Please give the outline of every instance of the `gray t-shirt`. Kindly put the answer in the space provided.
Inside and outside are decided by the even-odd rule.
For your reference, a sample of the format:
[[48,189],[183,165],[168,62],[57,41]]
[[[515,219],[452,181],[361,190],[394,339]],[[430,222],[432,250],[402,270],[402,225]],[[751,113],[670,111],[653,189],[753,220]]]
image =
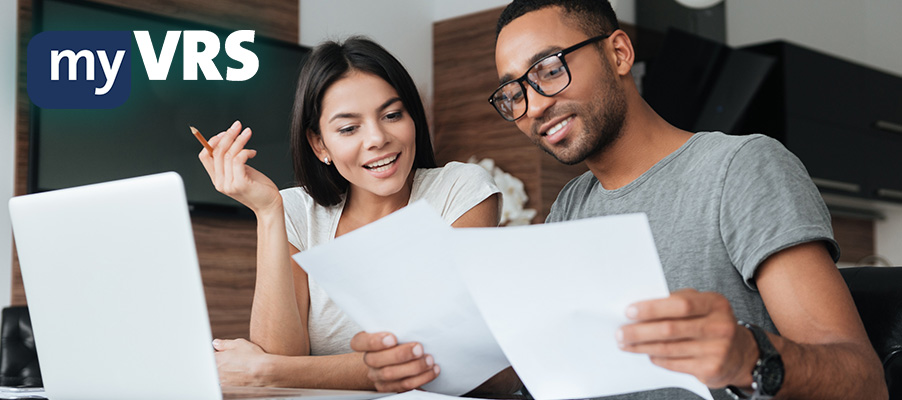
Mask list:
[[[777,141],[764,135],[732,136],[717,132],[701,132],[695,134],[680,148],[660,161],[634,181],[616,190],[606,190],[590,171],[568,182],[553,205],[546,222],[556,222],[607,215],[643,212],[647,214],[670,291],[686,288],[723,293],[729,300],[737,318],[763,327],[773,333],[777,331],[755,287],[754,276],[757,267],[770,255],[798,244],[813,241],[824,241],[835,261],[840,251],[833,238],[830,215],[821,197],[800,161]],[[698,397],[688,391],[665,389],[614,397],[620,399],[689,399]],[[716,399],[731,399],[723,390],[711,390]]]

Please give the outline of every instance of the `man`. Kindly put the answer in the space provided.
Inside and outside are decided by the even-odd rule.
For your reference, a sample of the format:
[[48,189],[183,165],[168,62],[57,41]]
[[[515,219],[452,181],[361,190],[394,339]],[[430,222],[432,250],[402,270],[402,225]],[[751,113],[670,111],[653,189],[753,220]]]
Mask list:
[[[629,212],[647,213],[672,295],[668,298],[644,301],[630,306],[624,313],[635,322],[621,327],[616,339],[624,351],[647,354],[657,366],[693,375],[710,388],[716,399],[730,399],[725,387],[740,396],[752,395],[756,398],[887,398],[881,365],[867,337],[849,292],[834,264],[840,250],[832,238],[829,214],[800,161],[774,140],[761,135],[729,136],[719,133],[689,133],[672,126],[657,115],[640,96],[629,72],[635,55],[629,38],[619,27],[607,0],[515,0],[503,13],[497,26],[496,65],[501,84],[490,100],[502,117],[513,122],[538,146],[565,164],[586,163],[590,171],[570,182],[559,195],[546,222],[553,222]],[[423,361],[413,342],[395,346],[393,335],[360,333],[351,344],[355,350],[364,351],[371,378],[387,390],[403,390],[426,383],[436,375]],[[696,398],[688,392],[667,389],[619,396],[625,399]]]

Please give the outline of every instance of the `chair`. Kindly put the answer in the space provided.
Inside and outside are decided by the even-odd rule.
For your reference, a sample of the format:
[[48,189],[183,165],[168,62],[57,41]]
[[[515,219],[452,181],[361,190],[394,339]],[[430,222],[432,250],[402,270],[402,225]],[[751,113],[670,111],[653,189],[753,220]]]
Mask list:
[[42,381],[28,308],[25,306],[6,307],[2,311],[2,320],[0,320],[0,386],[37,387],[42,387]]
[[902,400],[902,267],[854,267],[839,269],[849,288],[871,342],[882,362],[891,399]]

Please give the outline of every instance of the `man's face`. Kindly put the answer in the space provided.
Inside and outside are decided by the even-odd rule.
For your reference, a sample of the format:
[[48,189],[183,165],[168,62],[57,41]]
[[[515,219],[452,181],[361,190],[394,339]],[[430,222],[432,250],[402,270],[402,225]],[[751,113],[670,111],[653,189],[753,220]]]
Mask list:
[[[550,98],[537,94],[531,86],[526,88],[528,107],[525,115],[516,121],[517,126],[538,146],[565,164],[572,165],[583,161],[589,156],[600,153],[619,137],[626,111],[625,95],[613,68],[598,50],[597,45],[588,45],[565,56],[571,77],[571,82],[567,88]],[[522,76],[533,63],[543,57],[571,46],[589,38],[557,7],[550,7],[528,13],[512,21],[501,31],[496,44],[496,65],[501,83]],[[598,44],[607,43],[608,38]]]

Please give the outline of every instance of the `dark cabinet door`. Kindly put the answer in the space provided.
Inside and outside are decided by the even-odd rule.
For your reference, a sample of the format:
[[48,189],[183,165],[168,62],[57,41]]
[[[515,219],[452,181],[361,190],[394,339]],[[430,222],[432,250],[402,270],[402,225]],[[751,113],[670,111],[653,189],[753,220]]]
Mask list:
[[869,125],[869,135],[872,143],[869,147],[869,155],[872,160],[868,177],[872,196],[881,200],[902,201],[902,78],[874,70],[867,70],[865,74],[865,90],[869,106],[866,111],[863,121]]
[[864,91],[865,68],[810,50],[786,44],[784,52],[784,75],[786,111],[788,117],[798,117],[821,121],[851,129],[866,128],[862,123],[867,107],[867,101]]
[[870,194],[876,199],[889,201],[902,202],[902,132],[896,132],[873,128],[869,133],[872,138],[872,144],[869,148],[870,168],[868,176]]
[[778,73],[770,78],[764,91],[769,97],[757,96],[753,109],[773,111],[767,117],[783,122],[772,132],[762,132],[780,138],[788,149],[797,155],[807,168],[812,178],[822,191],[867,198],[898,202],[902,202],[902,77],[879,71],[842,59],[784,42],[776,42],[748,48],[751,50],[778,57]]
[[791,116],[787,121],[787,135],[785,141],[786,147],[800,159],[807,169],[813,181],[822,191],[862,197],[869,195],[864,177],[868,175],[868,142],[862,132],[846,129],[838,124]]

